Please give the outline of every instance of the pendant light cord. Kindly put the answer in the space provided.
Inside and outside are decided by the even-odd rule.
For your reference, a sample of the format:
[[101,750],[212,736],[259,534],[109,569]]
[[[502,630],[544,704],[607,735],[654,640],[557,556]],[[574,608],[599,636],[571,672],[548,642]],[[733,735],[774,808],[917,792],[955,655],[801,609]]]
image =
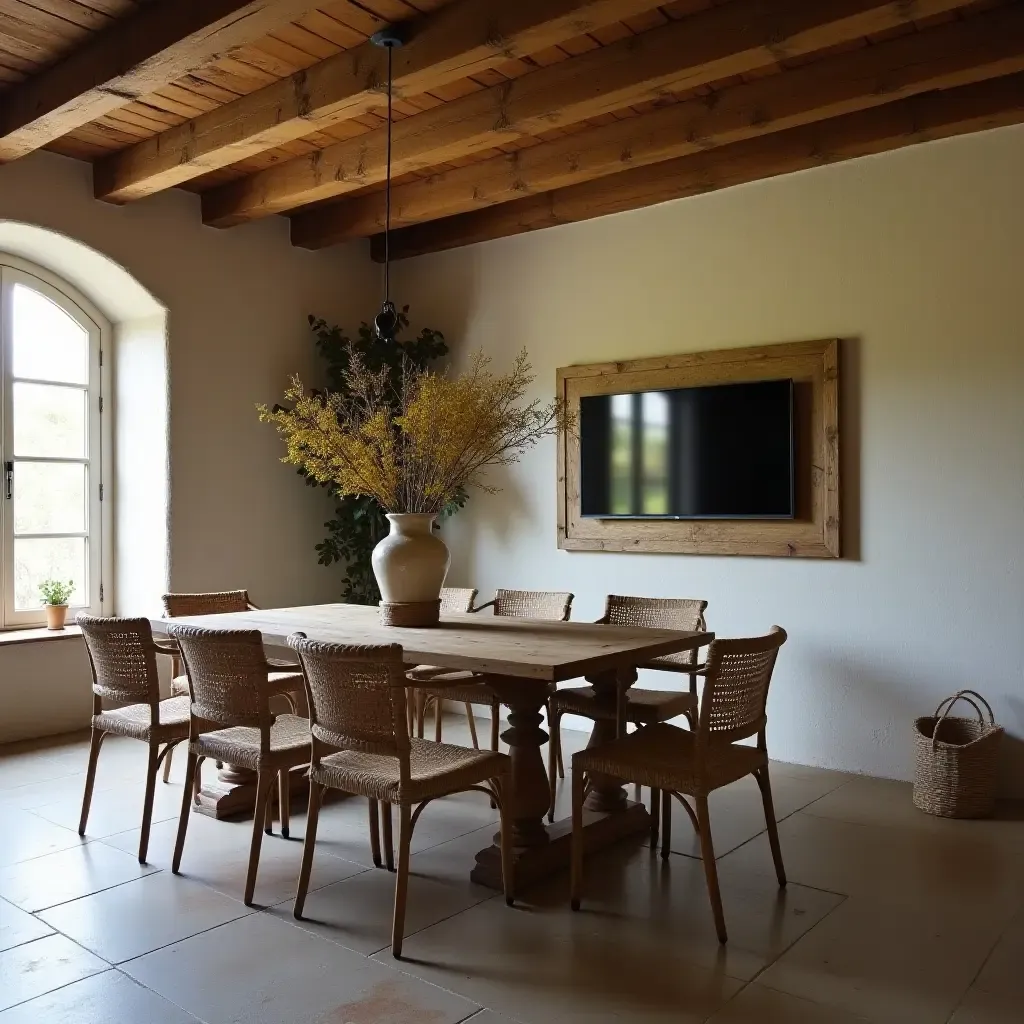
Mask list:
[[386,178],[386,212],[385,235],[385,302],[390,301],[390,236],[391,214],[391,181],[392,147],[393,103],[392,97],[393,89],[393,46],[388,46],[388,112],[387,135]]

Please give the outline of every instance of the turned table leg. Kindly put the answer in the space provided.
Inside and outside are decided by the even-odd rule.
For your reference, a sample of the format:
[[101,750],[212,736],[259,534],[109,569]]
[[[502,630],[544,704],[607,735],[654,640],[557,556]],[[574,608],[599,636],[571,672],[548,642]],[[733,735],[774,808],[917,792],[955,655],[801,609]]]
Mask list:
[[[626,691],[636,681],[637,675],[635,668],[585,677],[595,691],[595,702],[606,715],[596,719],[587,745],[588,749],[610,742],[625,732],[624,700]],[[626,808],[627,796],[622,780],[596,773],[590,773],[591,788],[584,805],[586,809],[606,813],[620,812]]]

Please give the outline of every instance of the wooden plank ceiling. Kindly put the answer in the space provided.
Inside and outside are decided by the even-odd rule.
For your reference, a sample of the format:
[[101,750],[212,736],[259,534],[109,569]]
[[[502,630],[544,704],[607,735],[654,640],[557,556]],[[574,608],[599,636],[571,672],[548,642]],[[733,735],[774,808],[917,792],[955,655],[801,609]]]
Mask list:
[[368,237],[378,258],[384,217],[386,58],[367,38],[384,25],[404,22],[408,43],[396,53],[392,256],[410,256],[615,212],[926,140],[1024,121],[1024,0],[595,0],[26,0],[0,0],[0,163],[45,148],[94,163],[97,199],[126,204],[173,186],[200,192],[204,222],[224,229],[277,213],[291,215],[294,244],[315,248]]

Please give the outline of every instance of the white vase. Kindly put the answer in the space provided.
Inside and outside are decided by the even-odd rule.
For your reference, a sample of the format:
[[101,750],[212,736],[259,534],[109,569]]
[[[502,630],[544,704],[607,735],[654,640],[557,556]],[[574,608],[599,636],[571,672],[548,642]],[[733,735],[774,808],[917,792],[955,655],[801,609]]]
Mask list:
[[387,514],[391,532],[377,544],[372,553],[372,567],[384,602],[401,603],[435,602],[439,599],[442,586],[450,564],[450,554],[446,545],[432,530],[435,515],[423,513]]

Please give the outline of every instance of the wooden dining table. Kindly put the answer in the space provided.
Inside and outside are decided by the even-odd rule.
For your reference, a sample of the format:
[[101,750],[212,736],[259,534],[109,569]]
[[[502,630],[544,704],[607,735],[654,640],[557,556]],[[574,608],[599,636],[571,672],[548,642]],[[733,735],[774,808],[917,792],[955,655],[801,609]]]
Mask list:
[[[407,666],[428,665],[483,674],[509,712],[507,730],[500,736],[510,748],[513,778],[511,818],[518,881],[526,885],[569,864],[571,819],[545,824],[550,795],[541,747],[549,738],[542,726],[547,698],[556,683],[583,678],[595,689],[595,699],[610,717],[596,720],[587,747],[606,743],[625,731],[625,693],[636,680],[638,670],[656,658],[704,647],[714,639],[714,633],[618,626],[580,622],[558,622],[469,614],[444,614],[436,627],[408,628],[381,625],[377,608],[350,604],[331,604],[152,620],[155,633],[165,633],[171,623],[222,629],[258,629],[270,654],[279,657],[289,635],[300,630],[312,639],[339,644],[401,644]],[[588,853],[651,827],[644,805],[628,800],[622,780],[600,776],[593,778],[584,813],[585,848]],[[500,848],[496,840],[478,853],[470,878],[492,888],[501,889]]]

